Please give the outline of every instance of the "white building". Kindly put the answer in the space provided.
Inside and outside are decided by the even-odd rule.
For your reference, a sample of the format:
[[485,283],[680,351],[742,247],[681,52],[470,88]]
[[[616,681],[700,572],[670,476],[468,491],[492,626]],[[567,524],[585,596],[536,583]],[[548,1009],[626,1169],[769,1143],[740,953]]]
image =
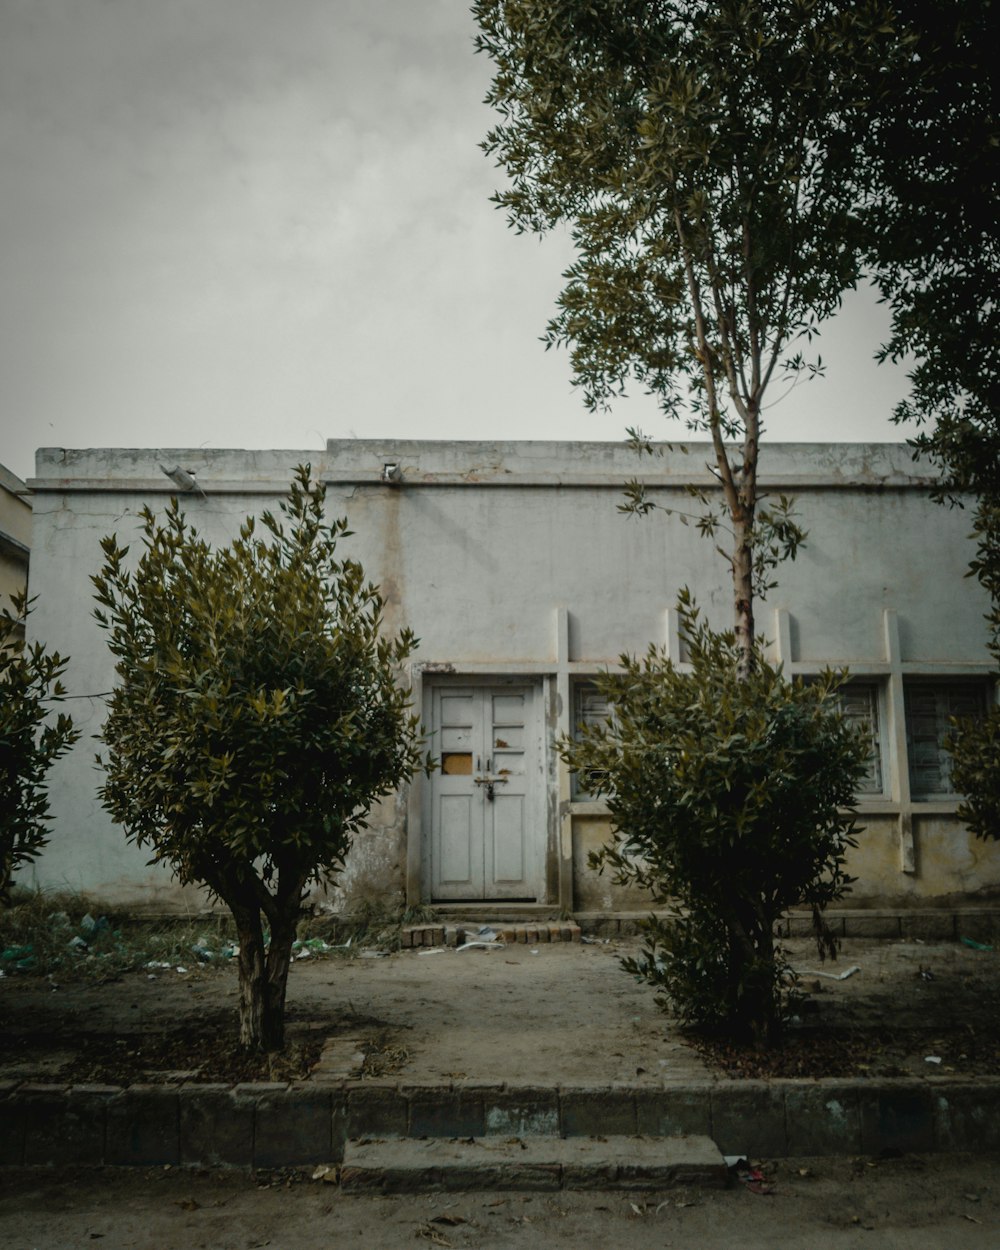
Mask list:
[[[688,585],[714,626],[731,624],[729,569],[697,531],[659,513],[640,521],[617,512],[624,482],[640,473],[659,502],[686,505],[685,484],[711,482],[701,444],[641,462],[622,444],[330,441],[325,451],[41,450],[34,481],[33,632],[72,659],[67,681],[84,737],[51,772],[54,837],[33,872],[37,885],[93,890],[116,902],[161,909],[184,904],[167,871],[146,867],[147,854],[128,845],[97,802],[94,740],[114,671],[102,634],[93,620],[90,576],[100,566],[100,537],[115,531],[124,545],[136,540],[141,505],[161,509],[177,488],[158,465],[193,470],[199,488],[184,495],[187,516],[209,541],[226,542],[245,514],[274,506],[301,461],[328,484],[328,509],[351,520],[348,549],[384,591],[388,629],[410,626],[421,640],[411,671],[413,691],[443,768],[378,809],[369,831],[358,839],[340,886],[346,896],[388,903],[524,902],[570,911],[610,911],[643,905],[588,869],[586,855],[610,833],[606,810],[580,791],[556,754],[555,740],[594,711],[590,679],[619,656],[661,642],[681,662],[674,599]],[[926,469],[900,445],[765,445],[761,457],[763,488],[794,495],[809,541],[797,560],[779,569],[780,585],[758,609],[758,628],[790,675],[849,665],[849,711],[870,725],[873,759],[860,801],[861,843],[850,859],[856,907],[926,907],[988,898],[1000,889],[1000,845],[973,840],[958,822],[942,740],[950,714],[985,705],[994,695],[986,643],[986,596],[965,574],[972,551],[969,514],[929,502]]]

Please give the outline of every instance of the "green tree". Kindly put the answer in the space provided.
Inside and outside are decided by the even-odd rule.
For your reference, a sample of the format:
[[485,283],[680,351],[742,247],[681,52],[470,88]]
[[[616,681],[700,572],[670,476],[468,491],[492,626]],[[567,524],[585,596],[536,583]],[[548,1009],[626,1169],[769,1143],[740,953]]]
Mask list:
[[0,609],[0,903],[8,903],[13,874],[22,865],[33,861],[48,840],[49,803],[44,780],[51,763],[70,748],[79,736],[68,714],[51,715],[51,705],[60,701],[66,694],[60,680],[69,660],[56,653],[47,653],[43,643],[25,643],[24,630],[31,604],[25,594],[12,595],[11,608]]
[[[895,419],[918,427],[911,444],[942,472],[934,497],[948,506],[973,506],[972,533],[978,547],[970,569],[990,596],[989,626],[992,652],[1000,666],[1000,302],[996,297],[1000,252],[996,191],[1000,176],[1000,135],[994,51],[1000,41],[1000,6],[990,0],[919,0],[903,10],[914,42],[907,72],[893,77],[890,97],[865,144],[883,192],[865,210],[869,263],[892,314],[891,334],[881,357],[911,361],[911,393],[896,409]],[[994,707],[985,718],[957,725],[951,739],[953,784],[968,796],[959,809],[959,815],[978,836],[1000,838],[1000,710]]]
[[[709,435],[719,492],[701,493],[696,525],[715,540],[732,570],[735,633],[741,650],[741,677],[754,663],[754,596],[765,592],[774,563],[794,554],[803,537],[787,499],[763,503],[757,488],[765,406],[783,386],[822,370],[801,351],[861,277],[863,258],[860,210],[870,192],[871,172],[863,141],[892,74],[907,58],[907,38],[896,34],[889,6],[872,0],[847,6],[832,0],[719,0],[476,0],[477,50],[488,53],[497,68],[487,99],[502,116],[482,146],[509,173],[510,185],[495,196],[515,230],[542,233],[568,223],[577,252],[545,343],[570,347],[574,377],[590,409],[607,404],[631,378],[658,398],[664,412]],[[641,514],[658,505],[633,482],[628,507]],[[635,433],[637,447],[652,448]]]
[[153,862],[166,862],[182,883],[202,883],[231,910],[239,933],[240,1038],[246,1048],[272,1050],[282,1047],[287,976],[301,901],[308,884],[333,879],[376,800],[408,780],[421,761],[422,736],[399,679],[401,665],[417,643],[408,629],[392,640],[382,635],[382,598],[356,561],[337,559],[337,543],[349,533],[346,520],[324,520],[325,489],[300,465],[279,517],[265,511],[258,526],[248,517],[231,545],[212,549],[187,522],[174,498],[161,524],[149,507],[143,509],[143,550],[132,572],[115,535],[103,539],[104,567],[92,581],[118,678],[101,738],[107,749],[101,801],[132,842],[152,849]]
[[833,947],[821,911],[844,894],[851,881],[844,868],[845,851],[854,844],[854,790],[864,772],[867,750],[857,731],[840,714],[836,691],[844,675],[826,671],[815,683],[788,682],[759,650],[749,675],[738,679],[742,655],[734,635],[714,633],[703,624],[685,595],[680,614],[691,667],[684,672],[653,646],[642,660],[622,656],[622,671],[598,679],[612,713],[606,725],[586,727],[579,740],[561,744],[565,760],[590,778],[589,788],[605,796],[615,829],[613,842],[590,857],[593,867],[611,867],[618,882],[647,888],[655,902],[678,906],[678,918],[645,920],[646,946],[639,958],[623,960],[625,968],[660,988],[687,1024],[721,1028],[739,1039],[772,1042],[781,1028],[784,958],[773,937],[776,924],[789,907],[811,907],[822,954]]

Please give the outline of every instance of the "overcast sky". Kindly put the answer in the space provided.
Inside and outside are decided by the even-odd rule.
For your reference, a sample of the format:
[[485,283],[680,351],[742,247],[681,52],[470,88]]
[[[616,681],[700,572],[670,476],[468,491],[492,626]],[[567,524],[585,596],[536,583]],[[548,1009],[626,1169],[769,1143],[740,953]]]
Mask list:
[[[501,175],[477,148],[491,118],[482,102],[491,65],[472,51],[473,25],[466,0],[0,0],[0,461],[24,478],[33,475],[36,446],[322,448],[327,437],[618,439],[631,423],[663,437],[669,432],[650,400],[638,394],[604,415],[589,415],[571,385],[568,358],[538,343],[570,257],[565,240],[516,237],[488,200]],[[871,356],[886,322],[870,297],[857,296],[823,338],[830,377],[799,389],[770,412],[770,437],[811,441],[898,439],[887,415],[905,387],[901,373],[875,367]]]

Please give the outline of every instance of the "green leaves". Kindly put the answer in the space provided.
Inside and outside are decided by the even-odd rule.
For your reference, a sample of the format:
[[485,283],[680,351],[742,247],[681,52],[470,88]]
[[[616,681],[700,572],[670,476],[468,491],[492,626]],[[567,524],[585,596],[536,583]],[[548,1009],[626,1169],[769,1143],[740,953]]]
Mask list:
[[279,863],[307,878],[322,879],[339,869],[354,834],[378,798],[396,789],[422,763],[420,731],[399,681],[401,667],[417,642],[409,631],[389,640],[381,634],[382,599],[357,562],[337,559],[337,542],[348,532],[346,519],[325,520],[324,491],[301,466],[278,512],[245,521],[232,545],[212,550],[171,500],[162,522],[147,508],[142,513],[142,554],[132,567],[114,535],[102,541],[105,563],[95,579],[96,615],[116,659],[117,683],[102,736],[107,749],[102,803],[136,843],[153,846],[157,858],[168,861],[182,881],[203,881],[216,891],[233,871],[271,876]]
[[[595,864],[611,870],[616,880],[650,890],[655,901],[679,904],[685,916],[679,928],[654,926],[657,946],[645,963],[646,972],[691,1022],[771,1029],[778,1015],[780,990],[772,938],[775,923],[789,907],[808,906],[820,910],[846,892],[845,851],[854,843],[854,792],[865,769],[866,747],[859,734],[840,714],[835,692],[844,675],[828,672],[812,685],[786,681],[759,651],[750,675],[740,676],[741,652],[733,635],[708,630],[686,592],[678,605],[690,669],[679,669],[654,647],[641,659],[622,656],[622,670],[597,682],[613,711],[608,724],[584,728],[579,740],[560,744],[568,764],[592,777],[591,788],[605,795],[615,828],[614,840],[596,855]],[[687,959],[698,949],[707,956],[695,977]],[[754,964],[752,999],[738,989]]]
[[44,782],[49,766],[80,737],[68,714],[51,715],[51,705],[60,701],[65,693],[60,680],[69,659],[47,651],[41,643],[25,644],[24,627],[32,604],[25,594],[15,594],[11,600],[11,608],[0,609],[0,903],[6,902],[14,870],[35,859],[48,840],[48,799]]
[[[1000,173],[1000,125],[997,118],[994,51],[1000,36],[1000,8],[985,0],[930,0],[905,12],[912,29],[909,71],[893,80],[893,104],[866,140],[870,161],[882,171],[886,193],[870,205],[865,216],[869,262],[892,316],[891,334],[879,358],[910,363],[911,395],[896,408],[895,419],[920,426],[911,444],[944,472],[934,497],[950,505],[974,501],[973,536],[978,548],[970,569],[990,596],[989,648],[1000,663],[1000,304],[995,296],[1000,259],[996,188]],[[995,837],[1000,826],[1000,756],[996,751],[996,717],[957,727],[952,739],[954,783],[968,795],[958,813],[979,836]]]
[[[820,0],[777,5],[760,0],[658,0],[594,0],[479,0],[472,8],[480,28],[476,50],[491,56],[496,72],[487,100],[501,115],[482,147],[506,170],[510,183],[494,197],[515,229],[542,233],[563,222],[570,227],[577,254],[543,341],[569,349],[574,378],[589,409],[606,408],[633,383],[657,397],[664,414],[710,436],[723,520],[714,508],[700,530],[709,537],[729,531],[722,553],[732,568],[735,625],[747,669],[753,662],[753,600],[771,588],[770,572],[804,537],[778,509],[758,518],[757,464],[768,389],[778,368],[805,379],[822,371],[797,352],[860,279],[865,253],[860,211],[877,192],[877,168],[865,154],[873,116],[892,96],[893,75],[913,57],[890,5],[871,1],[851,6]],[[638,485],[630,484],[624,509],[641,516],[650,508]]]
[[975,836],[986,839],[1000,839],[1000,708],[993,706],[985,717],[972,720],[956,721],[946,745],[952,756],[952,782],[956,790],[965,795],[958,809],[958,816]]

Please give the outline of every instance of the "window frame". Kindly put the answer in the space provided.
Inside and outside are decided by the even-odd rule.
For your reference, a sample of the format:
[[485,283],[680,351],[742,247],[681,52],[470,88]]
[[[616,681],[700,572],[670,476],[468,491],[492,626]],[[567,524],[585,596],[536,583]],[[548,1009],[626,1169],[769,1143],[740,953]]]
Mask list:
[[[574,678],[571,684],[572,716],[572,739],[579,742],[583,725],[609,719],[607,700],[601,700],[596,691],[596,674],[593,676],[582,676]],[[586,787],[586,779],[578,770],[572,769],[570,773],[570,801],[574,803],[602,803],[606,801],[606,796],[599,796]],[[604,713],[602,717],[599,711],[588,715],[582,707],[582,698],[589,692],[596,696],[604,705]]]
[[[951,758],[942,744],[950,729],[950,720],[955,717],[986,716],[993,694],[989,678],[978,676],[934,676],[918,674],[908,674],[903,676],[903,702],[906,763],[911,802],[928,803],[959,800],[964,796],[951,785]],[[960,692],[973,696],[977,708],[957,709],[935,705],[935,770],[939,779],[944,778],[946,787],[928,788],[920,782],[920,767],[929,772],[928,765],[921,765],[918,759],[921,749],[917,739],[914,723],[920,713],[912,706],[917,692],[954,695]],[[922,736],[925,748],[930,737],[925,732]]]
[[[849,679],[839,688],[837,694],[842,716],[847,720],[866,727],[870,748],[870,757],[868,771],[862,785],[855,790],[856,799],[861,802],[887,798],[888,794],[884,728],[886,724],[886,682],[880,678],[861,676]],[[869,716],[854,715],[845,706],[843,695],[863,690],[868,691],[869,703]],[[865,784],[870,774],[872,784]]]

